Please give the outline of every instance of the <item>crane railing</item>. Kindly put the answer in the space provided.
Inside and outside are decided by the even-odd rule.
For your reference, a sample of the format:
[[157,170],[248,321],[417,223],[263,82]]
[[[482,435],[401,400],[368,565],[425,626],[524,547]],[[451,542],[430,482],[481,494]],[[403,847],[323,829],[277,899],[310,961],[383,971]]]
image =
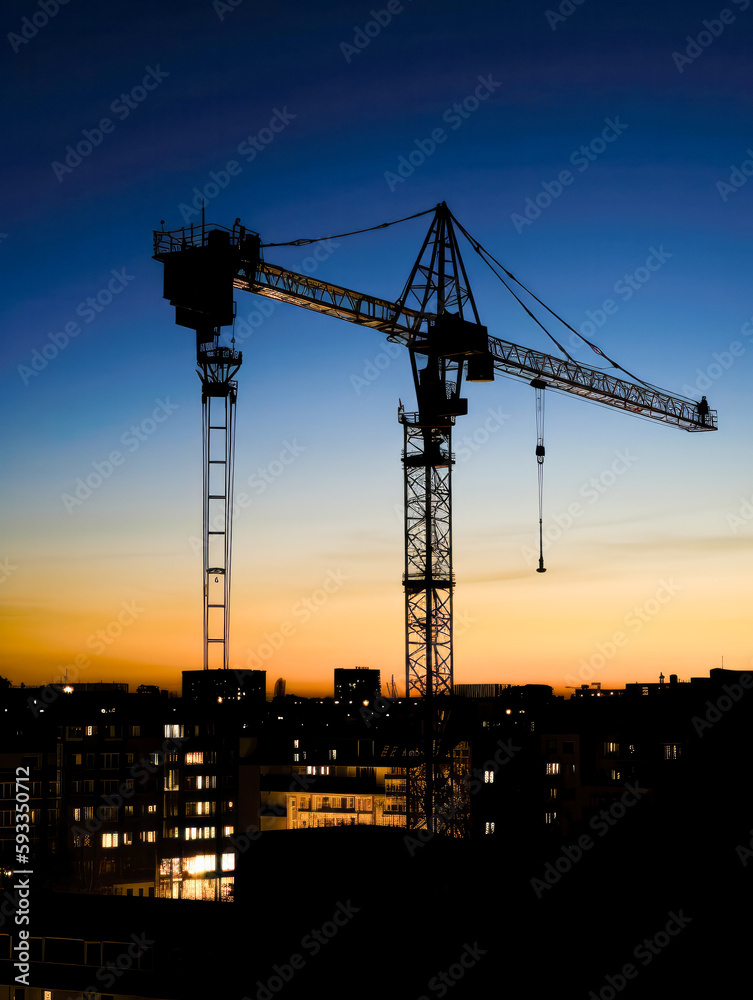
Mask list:
[[693,432],[716,430],[717,411],[699,412],[698,404],[693,401],[673,396],[654,387],[625,381],[605,372],[490,337],[489,346],[497,370],[521,378],[539,378],[547,382],[549,387],[582,396],[603,404],[662,421]]
[[296,273],[279,266],[259,261],[252,279],[238,273],[233,280],[236,288],[256,293],[265,297],[297,305],[379,330],[402,342],[406,342],[418,328],[423,318],[419,312],[404,308],[400,309],[395,303]]

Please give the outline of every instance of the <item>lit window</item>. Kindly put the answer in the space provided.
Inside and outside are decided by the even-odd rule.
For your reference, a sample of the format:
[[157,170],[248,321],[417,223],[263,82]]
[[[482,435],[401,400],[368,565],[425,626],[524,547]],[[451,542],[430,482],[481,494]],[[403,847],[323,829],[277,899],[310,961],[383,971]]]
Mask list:
[[547,825],[553,824],[556,818],[556,812],[546,812],[545,817],[545,821]]
[[164,733],[165,737],[174,738],[179,738],[183,736],[183,728],[181,725],[173,724],[166,724],[164,727]]
[[197,815],[211,815],[214,811],[214,803],[207,801],[199,801],[195,802],[187,802],[185,808],[186,815],[192,816]]
[[677,744],[668,744],[664,746],[664,759],[669,760],[673,760],[681,758],[682,746]]
[[157,811],[157,806],[154,804],[149,804],[148,806],[147,804],[145,811],[150,814],[152,813],[156,813]]
[[222,855],[222,862],[221,860],[222,870],[225,871],[234,870],[235,866],[235,857],[234,853],[227,853]]
[[549,790],[549,797],[552,798],[556,798],[558,794],[558,789],[555,787],[551,787]]
[[140,838],[142,842],[152,843],[156,842],[156,831],[142,831],[140,834]]
[[187,765],[192,764],[204,764],[204,752],[187,752],[185,756],[185,762]]
[[202,874],[208,871],[213,871],[215,868],[215,855],[205,855],[185,859],[184,864],[185,870],[190,874]]
[[643,686],[642,689],[642,695],[647,696],[649,693],[649,689],[647,686]]
[[294,758],[294,762],[299,762],[300,756],[300,754],[296,753],[295,752],[293,756]]
[[604,742],[604,754],[618,753],[618,744],[615,742]]
[[131,845],[133,841],[133,835],[129,832],[125,832],[123,835],[123,845]]
[[494,771],[490,770],[484,770],[484,783],[490,784],[494,782]]
[[331,749],[329,752],[329,759],[332,760],[336,759],[337,752],[336,749]]
[[[81,809],[76,807],[73,811],[73,817],[75,822],[80,822],[81,818]],[[6,824],[9,825],[11,824]]]
[[300,740],[296,739],[293,741],[293,745],[294,749],[298,749],[299,747],[299,741]]
[[119,833],[103,833],[101,836],[101,843],[103,848],[118,848]]
[[91,736],[96,735],[97,729],[95,726],[86,726],[86,734],[87,736]]
[[216,835],[216,827],[207,827],[197,828],[193,827],[191,828],[186,828],[184,836],[185,840],[206,839],[214,838]]
[[560,766],[559,762],[548,762],[546,765],[546,773],[549,775],[555,775],[560,773]]
[[495,829],[495,825],[494,821],[487,821],[485,824],[485,834],[490,835],[494,834]]
[[230,825],[223,827],[223,836],[227,837],[233,835],[234,831],[234,826]]

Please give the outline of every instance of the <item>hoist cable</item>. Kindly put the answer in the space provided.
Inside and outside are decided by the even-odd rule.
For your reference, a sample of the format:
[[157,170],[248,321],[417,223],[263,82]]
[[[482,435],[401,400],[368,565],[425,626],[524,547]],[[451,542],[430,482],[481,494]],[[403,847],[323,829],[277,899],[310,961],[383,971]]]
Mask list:
[[535,385],[536,402],[536,425],[537,439],[536,450],[538,481],[538,500],[540,555],[537,572],[541,573],[546,572],[543,559],[543,475],[545,451],[544,442],[544,429],[545,403],[544,388],[540,385]]

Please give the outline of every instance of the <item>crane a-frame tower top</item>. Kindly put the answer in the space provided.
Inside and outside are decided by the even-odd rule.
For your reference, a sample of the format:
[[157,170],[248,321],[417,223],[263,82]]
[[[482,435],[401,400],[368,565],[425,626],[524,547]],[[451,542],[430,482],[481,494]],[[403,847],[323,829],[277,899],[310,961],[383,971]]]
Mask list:
[[[471,237],[442,202],[433,211],[431,225],[401,295],[394,302],[303,275],[263,260],[262,248],[287,244],[262,244],[259,235],[237,223],[231,228],[204,225],[154,233],[154,256],[164,264],[164,294],[176,308],[176,323],[196,331],[197,363],[202,384],[204,461],[204,665],[228,666],[229,594],[231,558],[234,411],[241,352],[218,345],[222,327],[233,324],[235,288],[373,328],[408,349],[417,400],[416,411],[397,414],[404,428],[406,657],[406,696],[422,697],[431,705],[437,697],[452,693],[452,593],[454,585],[451,537],[451,431],[457,417],[467,413],[467,400],[461,396],[463,381],[493,381],[496,374],[528,381],[540,393],[544,388],[576,395],[600,404],[692,432],[716,431],[716,414],[706,403],[674,395],[631,376],[589,341],[585,341],[611,367],[629,377],[577,363],[552,336],[565,357],[556,357],[491,336],[481,323],[461,255],[457,232],[464,236],[533,319],[551,335],[520,296],[526,294],[553,316],[557,316]],[[447,769],[428,767],[430,751],[414,824],[436,827],[441,784],[449,779]],[[426,731],[427,741],[432,741],[439,728],[434,720]],[[315,242],[302,239],[291,245]],[[536,454],[543,460],[542,444]]]

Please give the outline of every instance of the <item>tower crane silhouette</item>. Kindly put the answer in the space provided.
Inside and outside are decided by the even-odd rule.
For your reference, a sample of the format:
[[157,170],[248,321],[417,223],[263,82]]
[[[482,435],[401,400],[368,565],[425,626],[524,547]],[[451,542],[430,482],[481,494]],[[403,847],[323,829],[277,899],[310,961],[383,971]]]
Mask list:
[[[393,302],[294,272],[263,260],[262,249],[318,242],[314,238],[267,245],[237,219],[230,229],[215,224],[154,231],[154,258],[164,264],[164,295],[176,309],[176,323],[196,331],[197,360],[202,388],[204,486],[204,664],[228,668],[234,430],[234,411],[242,352],[218,345],[222,327],[234,322],[234,288],[373,328],[408,350],[417,401],[416,410],[408,413],[401,401],[397,415],[404,432],[405,563],[403,581],[405,596],[406,696],[423,700],[422,761],[406,761],[409,827],[462,837],[468,817],[462,805],[461,778],[468,761],[451,734],[446,696],[453,692],[452,597],[455,582],[452,564],[451,472],[454,461],[450,434],[457,418],[467,413],[467,399],[461,395],[463,382],[491,382],[497,374],[529,382],[537,393],[537,462],[539,470],[539,537],[542,542],[541,479],[543,460],[543,391],[563,392],[692,432],[716,431],[716,412],[706,402],[675,396],[631,375],[552,311],[476,241],[442,203],[409,219],[433,213],[431,224],[401,295]],[[490,336],[480,320],[458,244],[459,231],[527,313],[553,341],[565,357],[557,357]],[[523,301],[526,294],[627,378],[576,362]],[[542,553],[537,572],[545,572]]]

